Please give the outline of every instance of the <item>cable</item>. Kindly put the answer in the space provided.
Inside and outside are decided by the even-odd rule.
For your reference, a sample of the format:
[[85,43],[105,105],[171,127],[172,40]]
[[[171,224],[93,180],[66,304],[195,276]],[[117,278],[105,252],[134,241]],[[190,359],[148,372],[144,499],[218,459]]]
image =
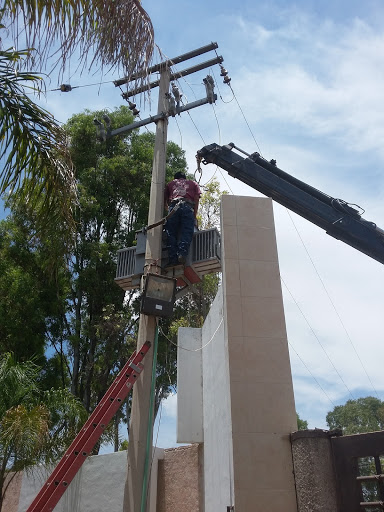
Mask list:
[[159,330],[162,335],[173,345],[183,350],[190,352],[198,352],[202,350],[209,345],[215,336],[220,327],[223,322],[224,318],[222,318],[220,322],[215,331],[210,339],[206,344],[199,348],[194,350],[185,348],[178,344],[173,342],[171,339],[167,337],[163,331],[159,325]]
[[181,150],[183,146],[182,147],[183,141],[182,136],[182,132],[181,132],[179,124],[175,116],[175,121],[179,131],[180,135],[180,144]]
[[223,173],[220,168],[220,173],[225,182],[229,189],[232,194],[233,196],[234,194],[224,175],[223,174]]
[[327,289],[323,280],[320,275],[308,250],[290,213],[288,209],[286,209],[289,216],[299,238],[315,271],[331,304],[350,343],[372,387],[378,399],[379,397],[378,393],[375,388],[369,375],[354,345],[350,336],[340,315],[337,310],[335,305]]
[[310,324],[304,313],[288,287],[282,277],[280,275],[280,278],[285,287],[289,293],[292,299],[296,305],[308,326],[310,330],[316,339],[335,371],[349,393],[353,400],[355,400],[355,399],[351,391],[347,385],[339,372],[332,361],[319,339],[314,330]]
[[219,143],[220,146],[221,144],[221,131],[218,119],[215,108],[213,102],[212,105],[212,110],[213,110],[217,125],[218,129]]
[[[88,84],[81,85],[75,86],[71,86],[68,84],[63,84],[58,88],[52,89],[50,89],[46,92],[53,92],[57,91],[66,92],[70,92],[74,89],[88,87],[95,86],[99,86],[105,84],[112,83],[115,81],[113,80],[109,80],[111,81],[106,81]],[[62,87],[67,87],[69,88],[64,89],[64,91]]]
[[[247,120],[238,100],[234,91],[230,83],[230,78],[226,76],[225,75],[225,78],[228,78],[228,81],[225,81],[230,88],[232,92],[238,106],[241,112],[249,130],[254,141],[258,149],[261,156],[262,156],[262,154],[259,146],[255,137]],[[228,72],[224,69],[222,65],[220,65],[223,73],[224,71],[227,76]],[[215,51],[216,55],[218,58],[218,54],[216,48]]]
[[290,346],[297,356],[301,362],[315,381],[316,383],[322,391],[333,406],[335,407],[335,403],[334,403],[320,384],[316,378],[305,363],[296,350],[290,342],[288,341],[289,346]]
[[160,408],[159,414],[158,427],[157,429],[156,440],[153,447],[151,463],[149,471],[149,477],[150,477],[148,481],[146,495],[146,501],[148,501],[148,497],[150,489],[150,480],[152,473],[152,469],[155,456],[155,451],[156,451],[159,433],[162,415],[163,401],[161,401],[160,403],[159,410]]
[[189,116],[192,122],[200,136],[204,144],[205,146],[206,144],[206,143],[204,139],[192,118],[189,111],[187,111],[187,113]]
[[247,125],[249,130],[256,145],[258,149],[261,156],[263,156],[260,148],[253,133],[249,124],[242,109],[238,100],[235,94],[231,85],[232,84],[228,84],[234,95],[234,97],[239,108]]

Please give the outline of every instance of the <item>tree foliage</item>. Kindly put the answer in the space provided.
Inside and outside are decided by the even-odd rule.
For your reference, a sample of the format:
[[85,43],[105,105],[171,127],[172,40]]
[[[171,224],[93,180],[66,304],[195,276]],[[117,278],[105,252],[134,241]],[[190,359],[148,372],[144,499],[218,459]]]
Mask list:
[[152,24],[148,15],[142,7],[139,0],[91,0],[58,0],[54,1],[28,0],[4,0],[0,14],[0,20],[10,31],[17,44],[21,33],[27,47],[36,49],[30,56],[31,64],[40,68],[53,58],[53,64],[64,70],[68,61],[75,55],[80,68],[95,66],[102,69],[119,69],[131,77],[133,73],[144,74],[151,60],[154,46],[154,37]]
[[58,273],[54,281],[47,278],[46,253],[41,247],[29,223],[22,223],[19,216],[15,215],[0,223],[0,353],[12,352],[18,361],[26,361],[34,357],[36,363],[43,365],[45,361],[44,351],[47,345],[46,335],[49,328],[49,318],[55,315],[60,307],[63,283]]
[[1,512],[4,498],[10,483],[17,472],[27,469],[40,462],[49,463],[58,458],[69,445],[85,419],[85,412],[81,404],[68,390],[60,389],[42,390],[39,384],[40,368],[32,362],[17,363],[15,359],[11,353],[5,353],[0,358],[0,507]]
[[[44,365],[45,385],[69,386],[73,394],[79,398],[88,412],[92,411],[135,348],[139,313],[137,292],[126,293],[114,283],[118,249],[135,244],[135,231],[147,224],[154,144],[154,133],[131,133],[102,142],[97,141],[93,117],[102,118],[106,111],[84,113],[73,116],[65,127],[70,143],[71,157],[76,170],[78,205],[74,212],[76,227],[75,243],[67,258],[63,258],[61,226],[47,236],[36,231],[33,210],[9,200],[12,216],[0,225],[0,252],[5,256],[2,262],[4,273],[0,280],[4,295],[0,300],[0,313],[5,321],[4,334],[0,339],[0,343],[9,350],[17,350],[21,357],[38,355],[42,361],[45,348],[55,352]],[[163,345],[158,356],[159,396],[173,386],[176,380],[175,355]],[[176,144],[169,142],[167,150],[167,180],[178,170],[186,170],[185,154]],[[121,107],[113,112],[108,112],[114,127],[130,124],[133,116],[127,107]],[[109,438],[119,447],[117,435],[120,414],[109,432]],[[31,319],[31,330],[23,336],[23,327],[26,317]],[[14,317],[6,318],[9,303],[15,301]],[[56,261],[55,272],[46,273],[52,259]],[[23,301],[27,304],[22,315]]]
[[301,419],[298,413],[296,413],[297,418],[298,430],[307,430],[308,428],[308,422],[305,420]]
[[334,429],[338,428],[342,429],[344,434],[354,434],[377,431],[384,429],[384,402],[377,398],[369,396],[353,400],[348,400],[345,405],[337,406],[327,414],[326,419],[328,425],[330,429]]
[[68,151],[65,133],[51,114],[37,105],[27,93],[42,88],[42,77],[34,73],[20,71],[18,67],[30,52],[26,51],[17,52],[13,50],[0,51],[0,158],[5,162],[0,172],[0,194],[7,193],[15,198],[21,204],[28,203],[40,216],[43,221],[49,218],[51,223],[58,222],[71,222],[73,204],[76,198],[75,179]]

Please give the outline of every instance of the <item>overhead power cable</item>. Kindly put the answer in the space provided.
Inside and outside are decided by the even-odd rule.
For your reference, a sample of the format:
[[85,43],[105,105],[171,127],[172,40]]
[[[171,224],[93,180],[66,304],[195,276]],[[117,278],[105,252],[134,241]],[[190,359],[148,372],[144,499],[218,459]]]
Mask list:
[[337,406],[335,404],[324,389],[319,382],[305,363],[304,361],[296,350],[290,342],[288,341],[289,346],[290,346],[297,356],[306,369],[314,380],[318,386],[330,402],[333,406],[333,407]]
[[287,290],[295,304],[309,328],[311,332],[315,338],[322,349],[328,360],[348,392],[353,400],[356,400],[340,373],[337,369],[324,347],[319,338],[310,324],[303,311],[300,307],[298,303],[285,282],[281,276],[280,278],[283,284]]
[[377,398],[380,398],[376,389],[360,357],[345,325],[331,297],[326,287],[324,282],[319,273],[302,237],[301,236],[299,231],[289,210],[287,208],[286,210],[289,216],[299,238],[315,271],[318,278],[330,302],[341,325],[364,371]]

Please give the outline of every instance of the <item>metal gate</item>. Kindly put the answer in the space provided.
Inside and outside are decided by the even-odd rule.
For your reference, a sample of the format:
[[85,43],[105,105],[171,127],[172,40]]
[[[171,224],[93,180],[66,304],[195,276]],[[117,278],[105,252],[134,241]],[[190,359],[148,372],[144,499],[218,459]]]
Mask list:
[[384,512],[384,431],[370,433],[331,438],[340,503],[340,512]]

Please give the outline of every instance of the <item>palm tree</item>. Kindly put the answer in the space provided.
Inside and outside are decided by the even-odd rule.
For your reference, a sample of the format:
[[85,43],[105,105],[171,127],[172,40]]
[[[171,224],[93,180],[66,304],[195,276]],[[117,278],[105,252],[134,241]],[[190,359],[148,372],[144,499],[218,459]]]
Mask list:
[[131,77],[133,73],[143,74],[151,61],[154,44],[154,37],[152,24],[148,15],[142,7],[140,0],[3,0],[3,23],[9,25],[16,41],[20,32],[26,38],[28,47],[37,49],[31,56],[37,65],[44,64],[54,54],[57,64],[63,71],[66,63],[75,53],[82,66],[97,66],[111,70],[119,69]]
[[3,504],[5,495],[12,480],[18,472],[25,470],[40,462],[50,463],[58,459],[69,445],[85,418],[85,412],[83,407],[77,399],[65,389],[43,391],[39,389],[38,380],[40,369],[32,362],[17,363],[10,352],[0,356],[0,512]]
[[76,182],[66,148],[65,135],[57,121],[46,111],[37,106],[26,93],[28,89],[42,91],[44,84],[41,75],[19,71],[27,66],[42,69],[52,62],[52,69],[59,67],[59,77],[76,52],[80,69],[96,66],[100,71],[121,69],[126,76],[133,77],[142,82],[146,80],[146,71],[151,61],[154,44],[153,29],[150,19],[138,0],[3,0],[3,5],[0,9],[0,28],[13,36],[16,47],[22,37],[29,50],[2,50],[0,36],[0,158],[6,161],[0,172],[0,196],[6,192],[23,204],[27,203],[36,211],[50,220],[51,224],[57,222],[58,218],[71,219],[71,207],[76,197]]
[[53,116],[36,104],[26,92],[40,89],[43,79],[35,74],[18,70],[19,63],[28,55],[27,51],[16,52],[11,49],[0,52],[0,159],[4,162],[0,172],[0,194],[8,193],[22,203],[27,203],[46,217],[59,215],[67,219],[71,219],[71,208],[76,196],[75,179],[68,151],[64,132]]

